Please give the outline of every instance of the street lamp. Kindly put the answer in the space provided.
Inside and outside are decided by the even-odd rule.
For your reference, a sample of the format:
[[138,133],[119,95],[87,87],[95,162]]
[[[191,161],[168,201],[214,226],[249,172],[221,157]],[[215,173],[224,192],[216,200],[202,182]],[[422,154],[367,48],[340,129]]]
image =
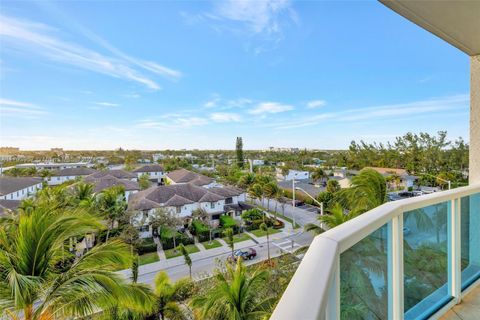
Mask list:
[[292,215],[292,225],[294,229],[295,227],[295,180],[293,177],[292,182],[292,208],[293,206]]
[[306,191],[303,189],[299,187],[294,188],[301,191],[304,193],[320,206],[320,214],[323,215],[324,213],[323,206],[323,202],[320,202],[312,196]]

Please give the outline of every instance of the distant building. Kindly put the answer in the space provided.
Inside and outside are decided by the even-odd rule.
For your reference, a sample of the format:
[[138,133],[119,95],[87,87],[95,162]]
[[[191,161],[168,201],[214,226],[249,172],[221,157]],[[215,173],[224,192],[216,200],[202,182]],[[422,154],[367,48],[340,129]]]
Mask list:
[[412,188],[414,187],[418,178],[417,176],[409,175],[407,171],[404,169],[393,168],[373,167],[366,167],[376,171],[383,175],[386,178],[394,175],[398,176],[399,180],[391,182],[392,187],[397,187],[395,188],[401,187],[405,189]]
[[62,163],[52,162],[45,162],[41,163],[24,163],[15,165],[16,168],[30,168],[34,167],[38,170],[46,169],[44,170],[59,170],[69,168],[89,167],[94,165],[88,162],[66,162]]
[[165,174],[164,169],[161,165],[156,164],[152,164],[150,165],[146,165],[133,170],[133,173],[137,175],[138,178],[143,175],[147,175],[148,176],[150,180],[157,180],[159,183],[162,178],[163,178]]
[[116,186],[122,186],[125,190],[125,197],[128,201],[131,195],[139,191],[140,189],[137,181],[125,179],[118,178],[112,175],[108,174],[106,170],[107,174],[101,175],[93,174],[86,177],[82,180],[86,183],[94,184],[94,188],[93,192],[96,193],[102,192],[104,190]]
[[283,175],[281,171],[278,167],[277,169],[277,176],[286,181],[289,181],[294,179],[297,180],[306,180],[310,178],[310,172],[308,171],[296,170],[290,169],[286,175]]
[[118,179],[123,179],[132,181],[136,181],[139,179],[138,178],[137,174],[127,171],[120,169],[112,169],[114,170],[99,171],[89,176],[89,177],[96,178],[100,178],[108,175],[116,177]]
[[205,188],[215,187],[220,185],[216,183],[214,179],[201,174],[196,173],[185,169],[178,169],[167,174],[166,177],[167,183],[172,184],[185,184],[189,183],[197,186],[201,186]]
[[63,183],[67,181],[74,180],[78,178],[84,177],[97,172],[97,171],[90,168],[82,167],[75,168],[68,168],[54,171],[49,178],[46,179],[48,185],[57,185]]
[[26,198],[35,194],[38,190],[42,189],[42,178],[20,177],[0,177],[0,199],[7,200],[22,200]]
[[252,165],[255,166],[263,166],[265,164],[264,160],[259,159],[256,159],[252,160]]

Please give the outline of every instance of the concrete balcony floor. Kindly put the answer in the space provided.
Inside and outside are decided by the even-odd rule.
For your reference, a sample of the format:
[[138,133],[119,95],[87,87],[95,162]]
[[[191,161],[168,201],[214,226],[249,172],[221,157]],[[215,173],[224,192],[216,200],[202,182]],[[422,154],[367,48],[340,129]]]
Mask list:
[[445,315],[440,318],[440,320],[476,320],[480,319],[480,286],[476,286],[478,287],[472,290],[469,294],[465,296],[461,303],[457,305],[452,309],[448,311]]

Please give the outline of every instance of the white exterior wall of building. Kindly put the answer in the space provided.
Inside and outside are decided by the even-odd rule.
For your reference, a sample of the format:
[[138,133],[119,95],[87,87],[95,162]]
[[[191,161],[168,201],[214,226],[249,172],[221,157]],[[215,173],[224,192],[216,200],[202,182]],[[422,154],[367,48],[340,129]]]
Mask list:
[[284,179],[288,181],[289,180],[294,180],[292,179],[298,180],[302,180],[309,179],[310,177],[310,172],[306,171],[293,170],[289,170],[288,174],[286,175]]
[[137,177],[139,178],[143,175],[145,174],[146,175],[151,179],[159,178],[163,178],[164,176],[164,172],[137,172]]
[[58,185],[71,180],[75,180],[75,179],[80,176],[53,176],[47,179],[48,186],[49,185]]
[[2,196],[0,196],[0,199],[5,200],[22,200],[35,194],[38,190],[42,189],[42,183],[39,183],[39,184],[22,189]]
[[[180,213],[178,213],[176,207],[165,207],[166,210],[172,214],[174,214],[181,218],[183,218],[191,216],[193,211],[200,208],[205,210],[208,214],[217,214],[224,211],[225,200],[221,200],[213,203],[213,208],[211,202],[207,202],[188,204],[181,206]],[[140,212],[135,216],[133,218],[133,224],[137,227],[142,226],[140,225],[147,226],[150,222],[149,215],[154,213],[156,209],[151,209],[146,213]],[[232,203],[237,204],[246,200],[246,194],[244,193],[240,195],[232,197]],[[139,234],[141,239],[142,238],[152,237],[152,231],[150,226],[148,231],[141,231]]]

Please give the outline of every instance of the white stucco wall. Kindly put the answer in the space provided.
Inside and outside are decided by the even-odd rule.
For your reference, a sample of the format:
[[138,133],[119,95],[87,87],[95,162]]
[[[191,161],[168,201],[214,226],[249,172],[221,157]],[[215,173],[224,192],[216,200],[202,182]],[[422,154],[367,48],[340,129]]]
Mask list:
[[470,123],[469,168],[469,184],[480,183],[480,56],[471,57],[471,72],[470,95]]
[[28,197],[33,196],[36,192],[42,188],[42,183],[39,183],[39,184],[32,186],[1,196],[0,195],[0,199],[9,200],[22,200]]

